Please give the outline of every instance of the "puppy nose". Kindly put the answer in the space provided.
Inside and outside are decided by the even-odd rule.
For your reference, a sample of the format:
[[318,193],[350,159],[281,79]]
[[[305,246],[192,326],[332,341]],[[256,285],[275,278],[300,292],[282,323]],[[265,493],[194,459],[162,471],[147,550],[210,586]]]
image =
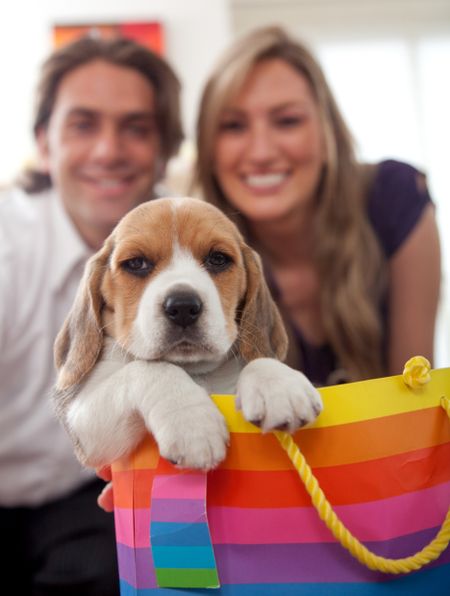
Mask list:
[[168,296],[163,303],[163,307],[166,317],[175,324],[184,328],[189,326],[196,322],[201,313],[203,305],[198,295],[194,293],[176,293]]

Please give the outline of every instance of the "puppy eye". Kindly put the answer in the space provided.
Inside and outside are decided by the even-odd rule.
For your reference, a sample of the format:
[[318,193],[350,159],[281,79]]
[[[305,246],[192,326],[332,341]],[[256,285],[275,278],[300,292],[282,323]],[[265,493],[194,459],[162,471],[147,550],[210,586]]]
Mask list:
[[126,260],[121,263],[122,268],[129,273],[140,277],[144,277],[150,273],[154,267],[153,263],[150,262],[147,258],[143,257],[135,257],[130,259]]
[[206,257],[204,261],[204,265],[209,272],[213,273],[217,273],[225,270],[231,265],[232,261],[231,257],[224,253],[219,251],[211,251]]

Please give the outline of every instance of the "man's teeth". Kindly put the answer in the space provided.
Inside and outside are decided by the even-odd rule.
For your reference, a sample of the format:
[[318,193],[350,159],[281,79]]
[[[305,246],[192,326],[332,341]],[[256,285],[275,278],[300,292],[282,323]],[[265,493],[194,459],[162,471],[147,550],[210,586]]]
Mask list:
[[254,175],[248,175],[246,178],[246,183],[251,186],[263,188],[268,187],[275,186],[283,182],[286,177],[286,173],[278,173],[274,174]]
[[113,179],[101,179],[97,181],[97,183],[100,187],[108,189],[113,188],[115,188],[123,184],[123,180]]

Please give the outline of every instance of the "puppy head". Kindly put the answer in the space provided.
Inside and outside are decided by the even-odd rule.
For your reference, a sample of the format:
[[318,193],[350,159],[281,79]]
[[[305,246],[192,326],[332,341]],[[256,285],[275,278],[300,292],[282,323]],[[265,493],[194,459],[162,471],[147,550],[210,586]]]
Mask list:
[[266,356],[284,359],[287,347],[287,339],[281,319],[264,280],[259,257],[246,245],[234,224],[213,206],[192,198],[170,199],[154,200],[140,205],[124,217],[100,250],[88,263],[73,306],[55,342],[55,362],[59,370],[57,389],[66,389],[78,383],[94,366],[100,354],[105,334],[113,337],[122,348],[138,359],[170,361],[195,372],[206,372],[218,366],[231,353],[238,353],[244,361]]

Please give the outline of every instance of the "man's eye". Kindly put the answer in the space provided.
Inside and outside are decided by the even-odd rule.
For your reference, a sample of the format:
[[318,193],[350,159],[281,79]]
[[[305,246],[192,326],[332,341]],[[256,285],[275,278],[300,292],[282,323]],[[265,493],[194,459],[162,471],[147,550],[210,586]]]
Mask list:
[[136,257],[126,260],[121,263],[121,267],[127,272],[131,274],[136,276],[143,277],[147,276],[154,268],[154,264],[150,262],[147,258],[143,257]]
[[144,124],[130,124],[127,128],[127,133],[132,136],[142,138],[147,138],[155,132],[155,128],[151,126]]
[[71,125],[70,125],[73,130],[80,132],[86,132],[90,131],[93,127],[94,125],[92,121],[90,120],[74,120],[76,121],[72,121]]
[[204,265],[207,270],[211,273],[218,273],[227,269],[233,262],[230,256],[222,252],[218,251],[211,251],[204,260]]

